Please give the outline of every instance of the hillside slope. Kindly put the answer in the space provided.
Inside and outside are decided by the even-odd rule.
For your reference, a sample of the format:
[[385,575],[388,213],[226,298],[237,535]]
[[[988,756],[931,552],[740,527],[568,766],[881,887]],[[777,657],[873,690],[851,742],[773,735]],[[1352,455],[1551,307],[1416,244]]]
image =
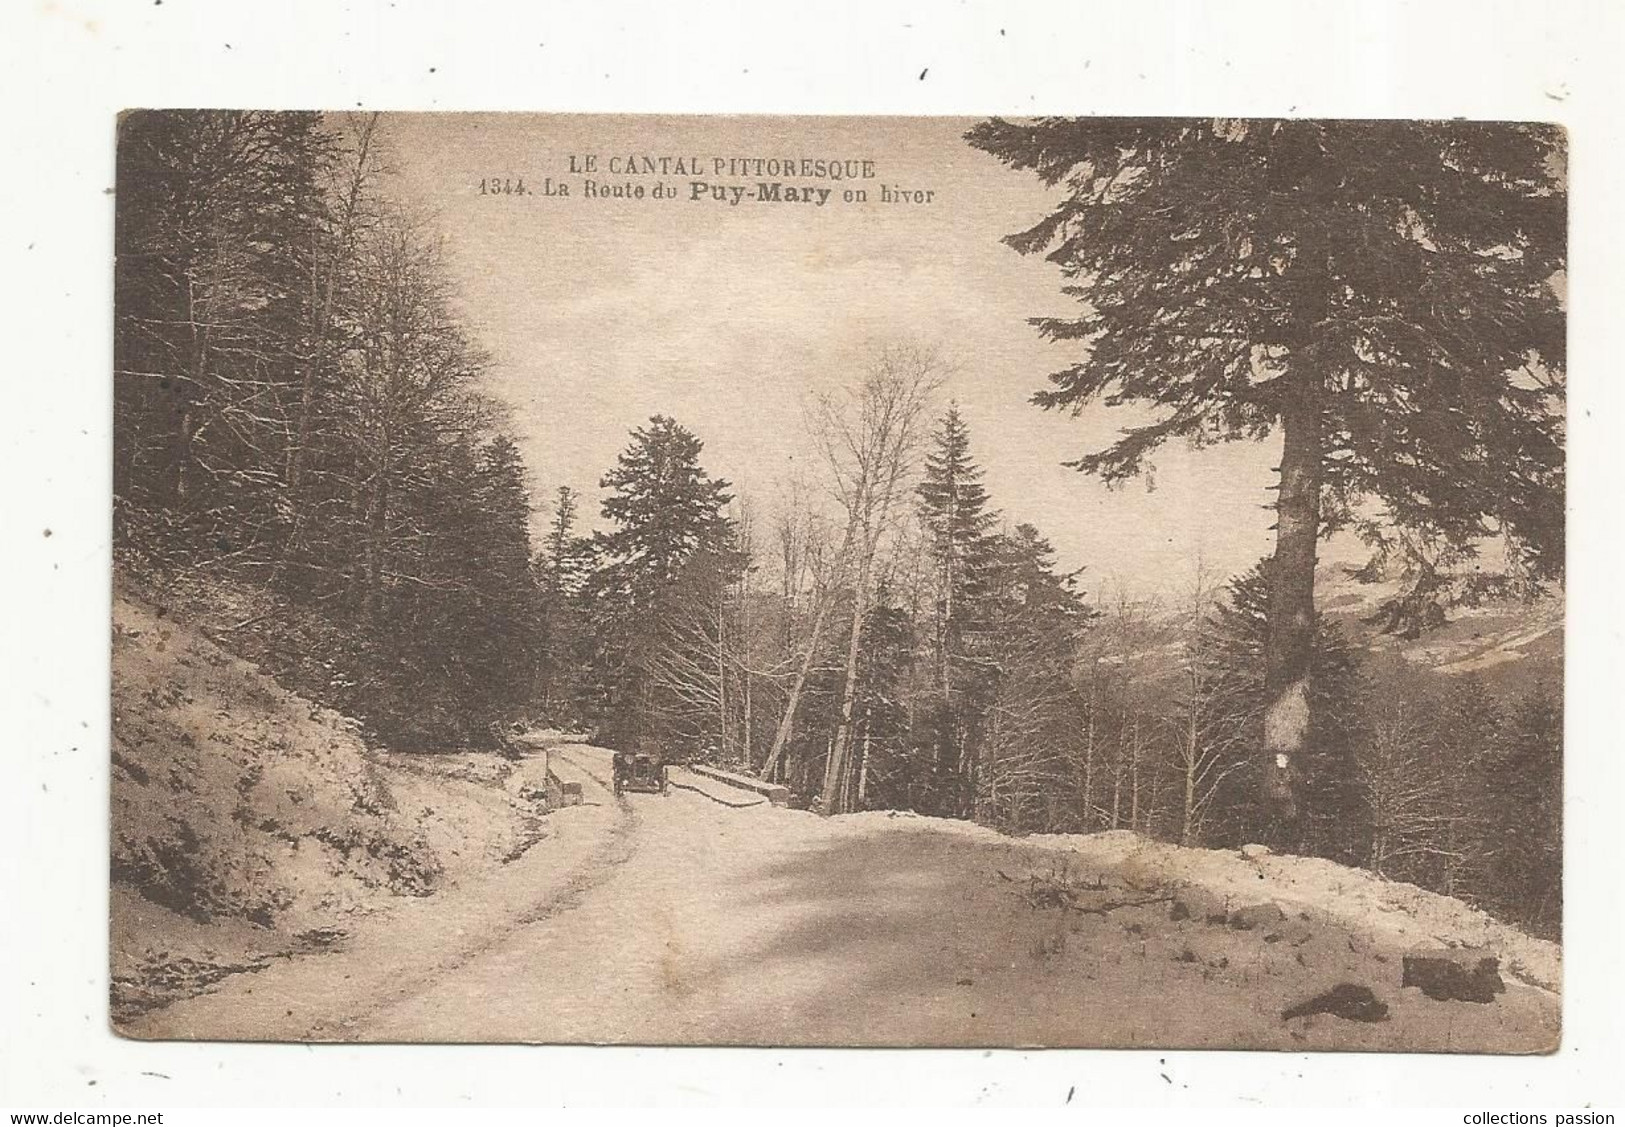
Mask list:
[[208,987],[229,973],[261,969],[271,958],[340,943],[352,922],[403,897],[424,897],[474,871],[512,859],[541,836],[542,766],[480,754],[407,757],[374,751],[361,740],[353,722],[283,689],[256,668],[132,596],[116,595],[113,618],[112,967],[115,1016],[131,1014]]

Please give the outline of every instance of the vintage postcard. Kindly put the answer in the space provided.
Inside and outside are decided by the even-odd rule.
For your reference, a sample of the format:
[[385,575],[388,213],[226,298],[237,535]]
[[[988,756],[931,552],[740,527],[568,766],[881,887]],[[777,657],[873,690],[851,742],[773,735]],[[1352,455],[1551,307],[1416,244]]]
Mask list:
[[110,1012],[121,1034],[159,1039],[1552,1052],[1560,1037],[1567,163],[1562,130],[1530,123],[1157,118],[659,117],[129,110],[117,126]]

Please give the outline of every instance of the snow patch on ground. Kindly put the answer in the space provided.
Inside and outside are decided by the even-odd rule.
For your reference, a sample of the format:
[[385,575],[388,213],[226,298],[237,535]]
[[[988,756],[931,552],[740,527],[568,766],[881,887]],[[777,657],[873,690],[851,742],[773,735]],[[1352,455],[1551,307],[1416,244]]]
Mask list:
[[354,722],[283,689],[253,666],[136,599],[120,594],[113,611],[112,966],[115,1015],[129,1015],[209,987],[224,974],[261,969],[274,959],[340,944],[355,922],[404,897],[422,897],[519,855],[542,836],[543,762],[469,753],[416,757],[377,752],[363,744]]
[[1270,854],[1249,860],[1236,851],[1189,848],[1153,840],[1124,829],[1084,835],[1035,835],[1016,839],[973,823],[898,812],[871,811],[833,818],[850,834],[864,836],[907,828],[972,838],[989,845],[1018,845],[1067,857],[1073,871],[1115,876],[1133,888],[1170,890],[1199,889],[1231,911],[1257,904],[1275,903],[1287,914],[1331,924],[1392,951],[1450,948],[1482,949],[1498,956],[1504,970],[1523,981],[1554,992],[1560,988],[1562,963],[1560,945],[1531,936],[1462,901],[1320,858]]

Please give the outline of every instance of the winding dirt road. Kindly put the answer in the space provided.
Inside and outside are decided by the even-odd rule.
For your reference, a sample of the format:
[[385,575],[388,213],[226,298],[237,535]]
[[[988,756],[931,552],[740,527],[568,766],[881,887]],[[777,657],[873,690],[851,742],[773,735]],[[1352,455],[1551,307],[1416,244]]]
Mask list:
[[[1540,1051],[1556,1043],[1556,996],[1514,981],[1492,1006],[1431,1002],[1397,985],[1396,959],[1341,930],[1304,927],[1283,939],[1188,919],[1173,920],[1166,901],[1094,915],[1030,907],[1010,877],[1051,870],[1056,856],[1009,841],[949,831],[931,820],[877,815],[830,819],[750,802],[753,797],[678,769],[671,794],[612,797],[608,751],[579,745],[553,749],[557,771],[582,783],[587,802],[549,815],[550,838],[485,880],[407,904],[359,927],[340,950],[286,960],[150,1014],[120,1032],[137,1036],[256,1040],[481,1041],[752,1044],[1189,1046]],[[1321,1015],[1284,1022],[1281,1009],[1339,981],[1371,982],[1392,1009],[1390,1021],[1367,1024]]]

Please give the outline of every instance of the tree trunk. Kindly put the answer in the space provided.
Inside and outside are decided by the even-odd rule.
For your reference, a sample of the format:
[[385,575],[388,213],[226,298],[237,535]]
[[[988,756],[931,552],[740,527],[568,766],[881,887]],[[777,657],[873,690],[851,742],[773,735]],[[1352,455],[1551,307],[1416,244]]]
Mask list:
[[943,592],[938,641],[939,679],[944,702],[951,708],[952,700],[952,679],[950,650],[953,637],[954,587],[956,580],[953,564],[953,547],[950,542],[946,555],[942,573]]
[[1096,723],[1096,705],[1097,693],[1093,682],[1091,682],[1088,719],[1087,718],[1083,783],[1083,831],[1088,832],[1093,828],[1095,821],[1094,782]]
[[1119,740],[1118,753],[1114,760],[1113,767],[1113,778],[1112,801],[1110,816],[1110,829],[1117,830],[1120,826],[1123,778],[1122,743],[1120,735]]
[[867,796],[867,783],[870,757],[872,732],[869,710],[866,709],[864,720],[858,773],[857,796],[856,804],[859,809],[863,809]]
[[363,615],[368,624],[377,625],[380,613],[380,600],[383,582],[385,543],[388,521],[388,477],[380,471],[373,482],[369,495],[366,518],[367,528],[364,568]]
[[728,757],[728,721],[726,683],[725,585],[718,583],[716,618],[717,633],[716,664],[718,682],[717,699],[719,730],[719,754],[725,762]]
[[1335,181],[1311,130],[1298,138],[1306,146],[1303,184],[1297,189],[1304,211],[1302,230],[1321,235],[1307,238],[1298,248],[1299,291],[1295,297],[1289,340],[1291,351],[1280,417],[1284,445],[1276,504],[1277,538],[1270,571],[1265,660],[1264,760],[1260,777],[1264,812],[1280,844],[1290,844],[1299,815],[1297,792],[1311,725],[1311,674],[1316,625],[1314,597],[1324,453],[1323,444],[1324,379],[1318,355],[1322,325],[1329,312],[1332,278],[1325,232],[1334,208]]
[[374,112],[367,120],[358,137],[356,154],[336,231],[336,251],[322,286],[320,231],[313,225],[310,266],[312,349],[303,370],[293,444],[287,470],[288,483],[294,506],[294,529],[291,539],[297,544],[307,514],[304,491],[312,439],[316,384],[328,363],[329,330],[333,321],[340,256],[353,254],[357,215],[368,178],[371,146],[379,114]]
[[1195,704],[1196,695],[1193,691],[1191,713],[1188,722],[1184,752],[1184,788],[1181,845],[1188,846],[1193,845],[1197,771],[1200,752],[1198,715]]
[[176,508],[184,510],[190,494],[190,471],[192,466],[194,430],[192,409],[203,394],[209,347],[206,331],[198,325],[200,313],[195,296],[195,282],[188,275],[185,314],[191,326],[191,366],[189,382],[176,381],[173,387],[174,403],[173,414],[176,429],[172,431],[169,455],[171,464],[171,498]]
[[1139,826],[1140,796],[1141,792],[1140,779],[1140,754],[1141,750],[1140,715],[1136,712],[1132,721],[1130,753],[1130,830],[1137,830]]
[[818,601],[808,641],[766,761],[764,775],[770,781],[778,781],[783,755],[793,733],[795,715],[816,654],[824,622],[833,599],[832,593],[826,591],[817,596]]
[[747,585],[748,580],[742,577],[740,582],[741,616],[741,637],[740,644],[743,657],[742,682],[742,759],[748,768],[754,766],[753,742],[754,738],[753,727],[751,653],[753,637],[751,623],[751,593]]
[[865,537],[864,553],[853,594],[853,609],[844,679],[841,714],[826,767],[823,795],[822,812],[828,814],[844,812],[843,791],[853,727],[853,717],[858,686],[858,664],[862,646],[864,621],[868,607],[868,584],[870,569],[869,548]]
[[319,231],[313,221],[311,242],[310,287],[310,313],[311,353],[303,367],[298,408],[294,428],[294,436],[289,448],[286,475],[290,492],[296,499],[295,505],[296,519],[303,512],[297,500],[301,496],[314,408],[316,380],[326,361],[325,350],[328,323],[331,319],[331,301],[321,301]]
[[1296,795],[1299,766],[1310,731],[1310,678],[1316,626],[1314,589],[1320,519],[1320,500],[1323,450],[1318,375],[1311,373],[1300,376],[1282,415],[1284,437],[1277,510],[1277,544],[1270,568],[1265,663],[1264,765],[1261,779],[1266,812],[1285,827],[1298,818]]

